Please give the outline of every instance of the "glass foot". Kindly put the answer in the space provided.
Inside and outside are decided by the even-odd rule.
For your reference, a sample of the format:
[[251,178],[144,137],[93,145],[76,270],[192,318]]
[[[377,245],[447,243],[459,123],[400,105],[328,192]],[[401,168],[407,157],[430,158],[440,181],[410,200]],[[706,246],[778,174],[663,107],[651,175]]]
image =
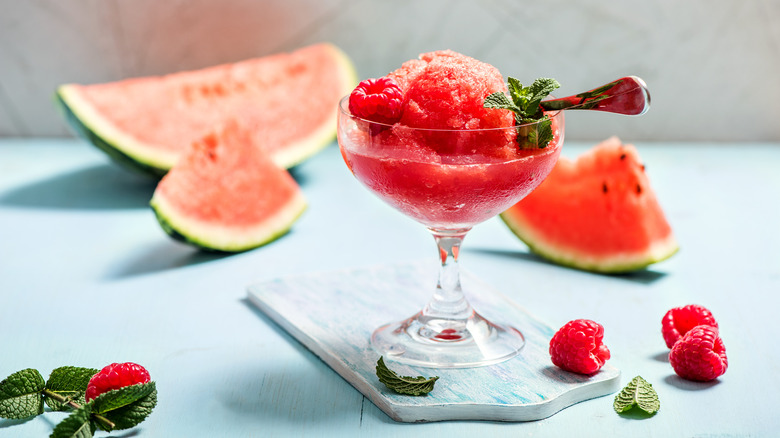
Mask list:
[[516,328],[493,324],[474,312],[470,318],[459,321],[426,317],[422,312],[406,320],[382,326],[375,330],[371,338],[371,346],[387,359],[415,366],[441,368],[465,368],[483,366],[499,363],[517,355],[525,344],[525,338]]

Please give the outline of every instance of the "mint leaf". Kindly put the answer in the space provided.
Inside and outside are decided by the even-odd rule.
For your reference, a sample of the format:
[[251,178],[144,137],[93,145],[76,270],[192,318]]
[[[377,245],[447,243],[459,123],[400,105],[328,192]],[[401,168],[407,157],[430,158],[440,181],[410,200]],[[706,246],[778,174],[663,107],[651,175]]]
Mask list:
[[521,112],[525,113],[527,105],[528,99],[528,89],[522,85],[522,83],[518,79],[511,77],[507,78],[508,85],[508,89],[513,102],[515,102]]
[[502,92],[496,92],[486,97],[483,104],[484,108],[505,109],[518,113],[521,110],[511,101],[507,95]]
[[146,419],[157,404],[157,389],[154,388],[154,382],[149,382],[144,385],[150,385],[153,389],[150,393],[129,404],[113,410],[104,413],[103,416],[114,423],[114,430],[129,429],[137,425]]
[[538,121],[531,119],[523,119],[523,124],[517,127],[518,131],[518,136],[517,140],[521,148],[544,148],[553,139],[552,124],[551,119],[546,115]]
[[42,414],[43,412],[44,404],[41,392],[44,388],[45,383],[43,378],[37,370],[31,369],[27,369],[16,372],[0,382],[0,418],[15,419],[21,419]]
[[[155,389],[147,395],[135,401],[130,404],[104,413],[103,416],[115,424],[114,430],[128,429],[134,427],[145,420],[151,413],[157,402],[157,391]],[[150,382],[153,386],[154,382]]]
[[616,397],[613,404],[614,410],[618,413],[626,412],[636,406],[648,414],[653,415],[660,409],[660,402],[657,394],[652,385],[645,380],[640,376],[636,376]]
[[494,93],[486,97],[483,103],[484,108],[505,109],[515,113],[515,123],[518,127],[518,143],[521,148],[529,148],[533,147],[544,148],[553,139],[552,122],[542,109],[541,104],[542,100],[561,85],[555,79],[547,78],[538,78],[528,87],[524,87],[518,79],[508,76],[508,84],[509,96],[501,92]]
[[555,79],[547,78],[537,78],[529,88],[529,94],[531,95],[526,110],[527,117],[538,118],[541,113],[541,106],[540,108],[541,101],[556,89],[560,87],[560,85]]
[[56,426],[49,438],[92,438],[96,429],[95,423],[91,421],[90,412],[91,405],[86,405],[76,410]]
[[90,379],[95,374],[100,370],[95,369],[69,366],[63,366],[52,371],[46,384],[45,388],[65,398],[65,402],[59,401],[51,397],[46,397],[45,402],[52,410],[61,411],[70,409],[66,402],[73,401],[81,405],[86,404],[85,397],[85,392]]
[[98,396],[93,402],[93,412],[101,414],[109,420],[116,424],[114,429],[124,429],[133,427],[144,420],[151,412],[156,405],[157,399],[156,386],[154,382],[133,385],[118,389],[109,391]]
[[154,381],[145,383],[132,385],[117,389],[108,391],[95,398],[93,402],[93,412],[101,414],[129,405],[136,401],[141,399],[147,396],[156,389]]
[[380,382],[384,383],[389,388],[401,394],[417,396],[427,394],[433,390],[435,382],[439,377],[426,378],[422,376],[415,377],[401,376],[387,368],[381,356],[376,364],[376,374]]
[[537,129],[538,136],[536,142],[538,147],[543,148],[553,139],[554,135],[552,129],[552,121],[549,117],[545,115],[543,119],[538,125],[538,131]]

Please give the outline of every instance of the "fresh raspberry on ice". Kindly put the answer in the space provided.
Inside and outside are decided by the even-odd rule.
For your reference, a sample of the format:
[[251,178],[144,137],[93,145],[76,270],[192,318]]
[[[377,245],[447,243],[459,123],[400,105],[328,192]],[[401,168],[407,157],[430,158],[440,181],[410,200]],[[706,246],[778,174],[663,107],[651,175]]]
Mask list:
[[551,339],[549,350],[553,364],[565,370],[582,374],[592,374],[598,371],[610,357],[609,349],[603,343],[604,330],[601,325],[593,321],[585,319],[578,319],[569,322],[558,330]]
[[662,320],[662,334],[665,342],[668,348],[672,348],[676,342],[680,340],[689,330],[699,325],[707,325],[717,328],[718,324],[710,311],[704,307],[699,305],[688,305],[680,307],[672,308],[665,314]]
[[350,95],[349,100],[349,109],[352,114],[363,119],[386,124],[392,124],[397,122],[401,117],[401,112],[403,101],[403,92],[397,83],[391,77],[382,77],[377,79],[368,79],[360,82]]
[[712,326],[700,325],[689,330],[681,340],[674,344],[669,354],[669,360],[675,372],[684,379],[698,381],[709,381],[718,377],[726,372],[728,365],[725,347],[722,340],[719,336],[718,329]]
[[146,369],[140,365],[128,362],[126,363],[114,363],[107,366],[93,376],[89,381],[85,396],[86,401],[90,401],[102,394],[109,391],[137,384],[146,383],[150,381],[150,376]]

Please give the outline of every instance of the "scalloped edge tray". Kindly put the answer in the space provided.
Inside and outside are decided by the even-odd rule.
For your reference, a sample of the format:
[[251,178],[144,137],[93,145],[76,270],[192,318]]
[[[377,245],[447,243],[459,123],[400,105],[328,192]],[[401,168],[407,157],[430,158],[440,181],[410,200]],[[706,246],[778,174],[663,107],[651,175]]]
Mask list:
[[579,402],[619,391],[620,371],[607,363],[596,375],[584,376],[570,373],[553,366],[549,359],[548,346],[554,331],[488,285],[463,272],[462,281],[468,298],[476,310],[489,319],[509,321],[524,334],[527,343],[517,357],[495,365],[464,369],[440,369],[406,366],[385,358],[388,367],[402,375],[441,376],[433,391],[426,396],[416,397],[396,394],[379,382],[374,370],[379,356],[369,345],[369,337],[374,328],[391,320],[399,320],[416,313],[430,296],[436,280],[436,267],[420,262],[346,270],[306,274],[253,284],[248,287],[248,297],[251,302],[316,355],[394,420],[404,422],[423,422],[451,420],[531,421],[545,418]]

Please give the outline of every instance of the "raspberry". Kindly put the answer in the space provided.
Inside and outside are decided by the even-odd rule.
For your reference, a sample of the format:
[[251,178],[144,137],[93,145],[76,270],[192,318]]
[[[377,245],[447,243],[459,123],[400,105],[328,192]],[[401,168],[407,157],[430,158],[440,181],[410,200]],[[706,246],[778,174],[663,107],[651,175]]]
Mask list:
[[569,322],[558,330],[551,339],[549,350],[553,364],[565,370],[582,374],[592,374],[598,371],[610,357],[609,349],[602,342],[604,330],[601,325],[593,321],[585,319],[578,319]]
[[699,305],[689,305],[670,309],[664,316],[662,320],[662,334],[668,348],[672,348],[674,344],[678,341],[691,329],[699,325],[708,325],[717,328],[718,324],[710,311],[704,307]]
[[693,328],[686,333],[684,337],[673,346],[669,354],[669,361],[677,375],[684,379],[698,381],[710,381],[725,373],[728,365],[725,347],[722,340],[719,336],[717,328],[705,325],[701,325]]
[[126,363],[114,363],[107,366],[93,376],[89,381],[85,396],[86,401],[90,401],[102,394],[109,391],[137,384],[146,383],[150,381],[150,376],[146,369],[140,365],[128,362]]
[[368,79],[360,82],[350,95],[349,102],[349,109],[352,114],[363,119],[386,124],[393,124],[400,119],[403,100],[403,92],[395,81],[389,77],[382,77],[377,79]]

